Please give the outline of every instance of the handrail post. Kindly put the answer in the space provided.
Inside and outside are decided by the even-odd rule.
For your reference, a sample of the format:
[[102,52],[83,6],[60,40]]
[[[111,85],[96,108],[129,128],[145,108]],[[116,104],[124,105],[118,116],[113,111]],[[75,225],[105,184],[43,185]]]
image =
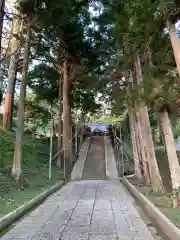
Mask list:
[[51,112],[52,116],[51,128],[50,135],[50,142],[49,157],[49,179],[51,179],[52,175],[52,158],[53,144],[53,129],[54,125],[53,116],[53,112]]
[[124,154],[123,149],[124,151],[123,147],[122,134],[122,129],[120,125],[120,136],[121,150],[121,157],[122,171],[122,178],[124,175]]

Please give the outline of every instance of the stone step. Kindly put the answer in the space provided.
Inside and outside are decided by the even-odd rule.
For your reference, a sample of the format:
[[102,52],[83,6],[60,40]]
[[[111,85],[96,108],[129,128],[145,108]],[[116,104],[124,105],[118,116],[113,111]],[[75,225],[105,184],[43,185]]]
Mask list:
[[104,142],[104,137],[102,136],[95,136],[91,137],[90,145],[87,157],[85,163],[82,175],[82,179],[87,180],[104,180],[106,179],[105,162]]

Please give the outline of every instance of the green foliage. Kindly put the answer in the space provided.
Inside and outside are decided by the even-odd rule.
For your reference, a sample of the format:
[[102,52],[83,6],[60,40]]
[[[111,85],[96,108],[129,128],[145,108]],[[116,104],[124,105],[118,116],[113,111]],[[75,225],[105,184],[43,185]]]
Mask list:
[[[135,101],[144,100],[150,108],[157,110],[164,106],[169,106],[172,111],[176,112],[175,107],[173,110],[171,106],[176,106],[176,99],[179,93],[179,88],[176,83],[178,78],[177,72],[171,45],[167,33],[165,33],[166,22],[169,18],[170,22],[175,22],[179,13],[180,6],[178,2],[173,0],[142,1],[142,0],[113,2],[104,0],[103,2],[105,9],[99,21],[104,27],[109,29],[107,32],[108,36],[108,40],[113,42],[112,48],[116,49],[119,54],[115,55],[116,63],[109,78],[109,87],[107,92],[112,108],[112,112],[117,115],[127,109],[127,105],[133,105]],[[134,73],[134,66],[135,54],[138,50],[139,53],[143,75],[143,80],[142,84],[137,84]],[[133,87],[132,85],[132,81],[129,70],[130,70],[133,78]]]
[[63,175],[62,171],[57,168],[53,163],[52,172],[52,178],[50,181],[48,178],[48,172],[49,150],[49,140],[44,141],[41,139],[33,139],[28,135],[24,135],[23,154],[23,176],[24,182],[20,185],[16,185],[11,177],[12,161],[13,156],[14,148],[15,135],[11,133],[4,131],[0,131],[0,190],[1,194],[0,199],[0,217],[12,211],[19,206],[23,204],[39,194],[50,186],[58,182],[63,179]]
[[27,98],[26,99],[25,110],[26,108],[25,115],[25,120],[24,118],[25,124],[25,130],[32,131],[30,132],[37,133],[35,132],[39,129],[46,128],[50,120],[50,113],[48,108],[46,107],[45,109],[45,104],[43,101],[39,101],[36,96],[28,94]]
[[[73,78],[72,95],[73,97],[71,107],[76,109],[79,108],[86,112],[95,112],[100,105],[96,104],[95,99],[99,87],[98,80],[99,69],[101,62],[97,48],[100,47],[102,36],[97,33],[99,32],[94,30],[90,31],[90,14],[88,10],[89,6],[87,1],[64,1],[59,2],[55,0],[51,1],[38,1],[38,11],[36,12],[37,18],[36,20],[37,24],[34,28],[36,38],[39,38],[36,56],[39,61],[31,70],[29,73],[29,87],[35,92],[37,100],[47,100],[50,104],[53,102],[58,103],[58,99],[59,81],[64,58],[68,58],[69,68],[69,73]],[[71,73],[71,67],[75,66],[75,72]]]
[[115,124],[120,123],[120,119],[118,117],[114,116],[102,116],[98,117],[92,120],[94,121],[91,122],[95,123],[110,124]]
[[175,22],[175,19],[176,21],[178,17],[180,12],[180,5],[179,1],[175,0],[158,0],[157,3],[157,13],[156,11],[155,16],[160,17],[158,16],[163,17],[164,17],[165,20],[169,19],[170,20],[174,22]]
[[44,63],[40,63],[40,64],[35,66],[29,73],[29,77],[28,75],[29,80],[28,82],[31,89],[35,92],[37,96],[37,100],[46,100],[50,103],[52,103],[53,100],[58,97],[58,87],[60,75],[59,74],[53,67],[49,65]]

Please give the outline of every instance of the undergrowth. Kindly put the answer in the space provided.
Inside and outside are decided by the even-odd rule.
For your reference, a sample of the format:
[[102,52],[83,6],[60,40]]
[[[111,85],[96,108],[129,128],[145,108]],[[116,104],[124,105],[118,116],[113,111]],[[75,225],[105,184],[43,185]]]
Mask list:
[[52,178],[50,181],[48,178],[48,172],[49,150],[49,143],[48,139],[32,139],[31,136],[27,135],[24,136],[22,169],[23,169],[23,179],[22,184],[18,185],[12,180],[11,173],[13,157],[14,148],[15,134],[6,131],[0,128],[0,217],[12,211],[16,208],[39,194],[50,186],[62,180],[63,178],[63,172],[55,166],[55,163],[53,164],[52,169]]

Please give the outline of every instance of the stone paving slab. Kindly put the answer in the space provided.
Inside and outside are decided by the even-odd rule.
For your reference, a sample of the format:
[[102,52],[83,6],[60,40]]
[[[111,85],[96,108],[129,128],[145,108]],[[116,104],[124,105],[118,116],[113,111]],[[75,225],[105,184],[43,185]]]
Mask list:
[[86,180],[88,181],[70,182],[57,192],[51,196],[42,204],[31,213],[16,224],[6,235],[1,238],[3,240],[42,240],[112,240],[154,240],[146,225],[141,218],[134,206],[134,201],[125,190],[119,181],[101,180]]

